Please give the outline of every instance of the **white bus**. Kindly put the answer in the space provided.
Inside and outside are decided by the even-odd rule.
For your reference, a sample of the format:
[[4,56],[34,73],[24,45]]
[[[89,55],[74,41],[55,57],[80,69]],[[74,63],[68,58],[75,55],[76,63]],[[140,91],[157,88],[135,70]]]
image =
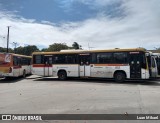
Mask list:
[[121,82],[125,80],[126,79],[149,79],[150,77],[148,62],[146,55],[146,50],[142,48],[136,48],[134,49],[122,49],[102,50],[80,51],[72,50],[74,51],[56,52],[34,52],[32,55],[32,74],[38,75],[46,77],[52,76],[54,77],[58,76],[59,80],[64,80],[68,77],[86,77],[107,78],[114,78],[116,82]]
[[7,77],[5,78],[12,77],[17,77],[21,76],[25,77],[27,73],[28,74],[31,74],[31,56],[19,55],[20,54],[6,53],[0,53],[0,77]]

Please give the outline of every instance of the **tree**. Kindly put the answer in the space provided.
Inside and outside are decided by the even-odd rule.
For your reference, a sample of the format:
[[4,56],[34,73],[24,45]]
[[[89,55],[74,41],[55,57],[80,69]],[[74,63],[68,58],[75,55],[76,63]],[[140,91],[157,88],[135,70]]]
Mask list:
[[38,51],[40,50],[36,47],[38,46],[33,45],[29,45],[24,47],[21,46],[17,48],[16,49],[16,53],[18,54],[27,55],[31,55],[33,52]]
[[[0,47],[0,52],[6,52],[7,50],[7,48]],[[8,49],[9,53],[13,53],[14,52],[13,49],[10,48]]]
[[155,53],[160,53],[160,47],[154,47],[155,49],[151,51]]
[[20,46],[16,48],[15,47],[16,54],[20,54],[24,55],[24,47]]
[[40,50],[43,52],[47,52],[48,50],[48,48],[44,48]]
[[81,45],[80,45],[76,42],[75,41],[72,45],[73,49],[81,49]]
[[49,52],[54,51],[58,51],[70,48],[64,43],[55,43],[51,45],[49,45],[49,47],[47,51],[51,51]]

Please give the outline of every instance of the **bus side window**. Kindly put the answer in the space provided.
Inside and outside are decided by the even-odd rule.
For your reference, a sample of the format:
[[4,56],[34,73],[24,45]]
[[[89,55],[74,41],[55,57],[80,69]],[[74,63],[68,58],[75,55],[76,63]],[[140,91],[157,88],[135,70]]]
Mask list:
[[[128,62],[127,53],[125,52],[116,52],[118,53],[113,53],[114,63],[116,63],[123,64]],[[132,65],[132,62],[131,63]]]
[[22,65],[22,61],[21,57],[18,57],[18,65],[21,66]]
[[51,66],[52,64],[52,57],[49,57],[49,61],[48,61]]
[[112,63],[112,53],[97,53],[97,63],[103,63],[101,64],[106,63]]
[[13,65],[16,66],[18,65],[18,60],[16,56],[14,56],[13,59]]
[[24,58],[21,59],[21,65],[28,65],[29,64],[28,61],[29,59],[24,57]]
[[42,55],[34,55],[33,58],[33,63],[36,64],[42,64]]
[[28,59],[28,65],[31,65],[31,59]]
[[69,54],[68,56],[67,54],[66,60],[68,64],[76,64],[77,62],[77,56],[74,54]]
[[53,58],[53,62],[56,64],[66,64],[67,62],[66,63],[66,59],[65,55],[55,55]]
[[91,63],[96,63],[97,61],[97,57],[96,53],[92,53],[94,54],[91,54]]
[[47,66],[48,62],[48,57],[44,57],[44,64],[46,64]]

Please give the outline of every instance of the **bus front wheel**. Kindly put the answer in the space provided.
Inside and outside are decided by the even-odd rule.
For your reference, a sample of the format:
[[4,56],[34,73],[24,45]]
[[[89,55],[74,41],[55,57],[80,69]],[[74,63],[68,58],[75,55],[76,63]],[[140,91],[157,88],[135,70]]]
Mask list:
[[114,78],[116,82],[124,82],[126,77],[126,75],[122,72],[117,72],[116,74],[115,72]]
[[58,74],[58,79],[61,80],[66,80],[67,79],[67,75],[65,71],[59,71]]

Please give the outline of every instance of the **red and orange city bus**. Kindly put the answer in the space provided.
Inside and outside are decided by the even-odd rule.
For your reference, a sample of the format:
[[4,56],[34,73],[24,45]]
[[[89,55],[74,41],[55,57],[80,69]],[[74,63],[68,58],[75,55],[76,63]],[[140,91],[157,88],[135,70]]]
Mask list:
[[0,77],[17,77],[21,76],[25,77],[27,74],[31,74],[31,56],[19,55],[20,54],[6,53],[0,53]]
[[146,53],[147,53],[145,49],[141,48],[135,48],[131,49],[120,49],[98,50],[92,50],[88,51],[82,50],[69,50],[57,52],[34,52],[32,56],[33,60],[32,61],[32,74],[43,76],[45,77],[50,76],[56,77],[57,75],[60,80],[64,80],[68,77],[84,77],[105,78],[114,78],[115,80],[116,81],[121,82],[125,80],[126,79],[148,79],[151,77],[149,73],[148,59],[147,58]]

